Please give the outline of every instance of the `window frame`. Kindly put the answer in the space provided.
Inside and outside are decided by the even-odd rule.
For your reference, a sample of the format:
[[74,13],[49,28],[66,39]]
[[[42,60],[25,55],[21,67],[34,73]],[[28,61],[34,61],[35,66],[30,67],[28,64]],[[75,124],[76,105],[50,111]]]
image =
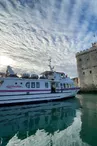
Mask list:
[[36,82],[36,88],[40,88],[40,82]]
[[[35,88],[35,82],[31,82],[31,88]],[[34,85],[34,86],[33,87],[33,85]]]
[[26,88],[30,88],[31,87],[30,82],[26,82],[25,84]]
[[49,86],[48,82],[45,82],[45,88],[49,88]]
[[64,82],[63,87],[64,85],[64,90],[66,88],[66,84]]
[[83,72],[83,75],[85,75],[85,72]]
[[56,88],[59,88],[59,82],[56,82]]

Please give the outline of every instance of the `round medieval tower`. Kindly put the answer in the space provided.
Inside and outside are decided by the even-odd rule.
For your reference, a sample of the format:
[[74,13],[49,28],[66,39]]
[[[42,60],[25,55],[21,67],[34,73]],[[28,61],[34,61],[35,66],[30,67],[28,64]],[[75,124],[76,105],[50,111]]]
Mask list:
[[97,91],[97,43],[93,43],[91,48],[80,52],[76,54],[77,64],[78,75],[79,77],[81,90],[84,91]]

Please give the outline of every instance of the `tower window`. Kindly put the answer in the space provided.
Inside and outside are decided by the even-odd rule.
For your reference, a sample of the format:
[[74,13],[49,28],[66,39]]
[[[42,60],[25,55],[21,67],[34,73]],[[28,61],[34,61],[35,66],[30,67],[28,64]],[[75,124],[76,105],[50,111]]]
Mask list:
[[85,72],[83,72],[83,75],[85,75]]
[[81,57],[79,60],[80,61],[82,61]]
[[92,73],[91,69],[90,71],[90,75]]

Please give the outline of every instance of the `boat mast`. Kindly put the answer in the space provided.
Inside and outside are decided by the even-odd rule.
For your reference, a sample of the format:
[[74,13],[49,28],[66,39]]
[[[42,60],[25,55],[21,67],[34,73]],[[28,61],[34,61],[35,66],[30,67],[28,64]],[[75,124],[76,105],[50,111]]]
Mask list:
[[54,71],[54,66],[51,65],[51,59],[52,58],[48,59],[49,63],[49,65],[48,65],[50,69],[50,71]]

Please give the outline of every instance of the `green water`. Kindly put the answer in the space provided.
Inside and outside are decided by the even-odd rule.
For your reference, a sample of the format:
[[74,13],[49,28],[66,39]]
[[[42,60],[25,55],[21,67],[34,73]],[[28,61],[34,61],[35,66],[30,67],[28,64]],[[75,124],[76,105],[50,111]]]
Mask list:
[[77,97],[72,99],[66,100],[59,102],[51,102],[39,104],[25,105],[20,106],[4,107],[0,107],[0,146],[97,146],[97,95],[89,94],[84,94],[80,95],[77,95]]

